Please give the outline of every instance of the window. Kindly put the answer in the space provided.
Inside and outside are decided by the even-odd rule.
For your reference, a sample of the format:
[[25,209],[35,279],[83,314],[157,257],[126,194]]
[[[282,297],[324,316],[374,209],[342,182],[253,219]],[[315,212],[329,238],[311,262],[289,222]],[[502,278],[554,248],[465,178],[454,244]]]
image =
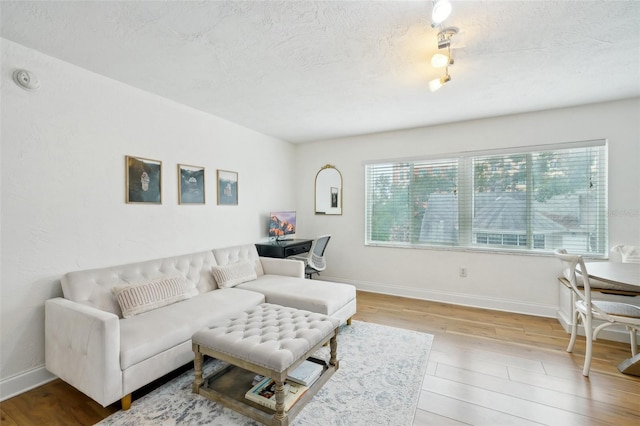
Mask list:
[[366,244],[412,247],[457,247],[487,250],[502,250],[540,252],[550,252],[556,248],[565,248],[571,252],[594,256],[605,256],[607,251],[606,182],[606,145],[604,140],[550,146],[452,155],[448,158],[430,158],[407,161],[373,163],[366,165]]

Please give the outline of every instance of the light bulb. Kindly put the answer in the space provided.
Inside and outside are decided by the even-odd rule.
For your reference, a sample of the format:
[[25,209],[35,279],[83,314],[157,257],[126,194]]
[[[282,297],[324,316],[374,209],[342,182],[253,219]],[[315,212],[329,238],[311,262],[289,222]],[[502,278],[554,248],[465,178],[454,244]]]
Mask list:
[[435,92],[437,90],[442,87],[442,83],[441,83],[440,79],[434,79],[429,82],[429,88],[431,92]]
[[439,89],[446,83],[451,80],[450,76],[448,74],[438,79],[431,80],[429,83],[429,88],[431,92],[433,92]]
[[442,68],[447,66],[453,64],[453,60],[449,57],[446,55],[438,53],[438,54],[433,55],[431,59],[431,65],[435,68]]
[[447,0],[437,0],[433,7],[432,14],[432,27],[438,25],[444,21],[450,14],[452,10],[452,4]]

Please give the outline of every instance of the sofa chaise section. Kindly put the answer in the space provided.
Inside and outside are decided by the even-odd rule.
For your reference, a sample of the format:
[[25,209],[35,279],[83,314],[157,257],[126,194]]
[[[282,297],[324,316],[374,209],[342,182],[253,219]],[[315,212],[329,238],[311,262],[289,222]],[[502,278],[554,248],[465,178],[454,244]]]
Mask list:
[[348,284],[325,281],[304,279],[304,263],[298,260],[276,259],[259,256],[255,245],[242,245],[212,250],[218,264],[222,266],[243,261],[247,261],[256,265],[256,271],[257,279],[238,284],[235,288],[248,290],[264,294],[267,303],[275,304],[319,313],[340,319],[341,323],[350,324],[352,316],[356,313],[356,290],[354,286]]
[[350,323],[350,319],[356,312],[356,292],[353,286],[334,282],[270,275],[265,275],[259,279],[241,284],[235,288],[249,290],[264,294],[268,303],[290,307],[320,313],[340,319],[341,323]]

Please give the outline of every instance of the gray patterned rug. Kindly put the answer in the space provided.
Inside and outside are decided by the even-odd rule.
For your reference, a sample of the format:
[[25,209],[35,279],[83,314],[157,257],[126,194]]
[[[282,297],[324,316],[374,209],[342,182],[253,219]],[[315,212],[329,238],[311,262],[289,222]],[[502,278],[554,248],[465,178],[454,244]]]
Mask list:
[[[341,367],[318,392],[294,420],[293,426],[365,425],[408,426],[412,424],[422,382],[425,373],[433,335],[358,321],[353,321],[352,326],[343,326],[338,337],[338,356]],[[190,370],[143,397],[134,401],[130,410],[117,412],[98,424],[103,426],[110,425],[136,426],[143,425],[212,425],[227,426],[234,425],[251,426],[259,424],[252,420],[190,391],[194,370]],[[215,369],[220,361],[210,360],[205,364],[205,374]],[[324,355],[328,357],[328,348],[323,348]]]

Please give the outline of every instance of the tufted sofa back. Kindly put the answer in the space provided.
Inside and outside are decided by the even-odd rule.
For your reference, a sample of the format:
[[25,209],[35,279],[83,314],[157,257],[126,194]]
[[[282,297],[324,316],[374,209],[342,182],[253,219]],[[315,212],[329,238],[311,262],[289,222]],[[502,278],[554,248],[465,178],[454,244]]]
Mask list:
[[64,298],[80,303],[94,307],[101,310],[113,313],[122,318],[122,314],[119,306],[111,292],[112,286],[136,283],[151,279],[163,277],[185,276],[187,283],[191,288],[191,294],[195,295],[216,289],[217,286],[211,272],[211,267],[218,265],[212,251],[207,251],[190,254],[103,268],[66,273],[61,280]]
[[234,246],[214,249],[213,252],[216,261],[218,265],[223,266],[241,261],[249,261],[253,263],[258,277],[264,275],[264,271],[256,248],[254,244],[246,244]]

